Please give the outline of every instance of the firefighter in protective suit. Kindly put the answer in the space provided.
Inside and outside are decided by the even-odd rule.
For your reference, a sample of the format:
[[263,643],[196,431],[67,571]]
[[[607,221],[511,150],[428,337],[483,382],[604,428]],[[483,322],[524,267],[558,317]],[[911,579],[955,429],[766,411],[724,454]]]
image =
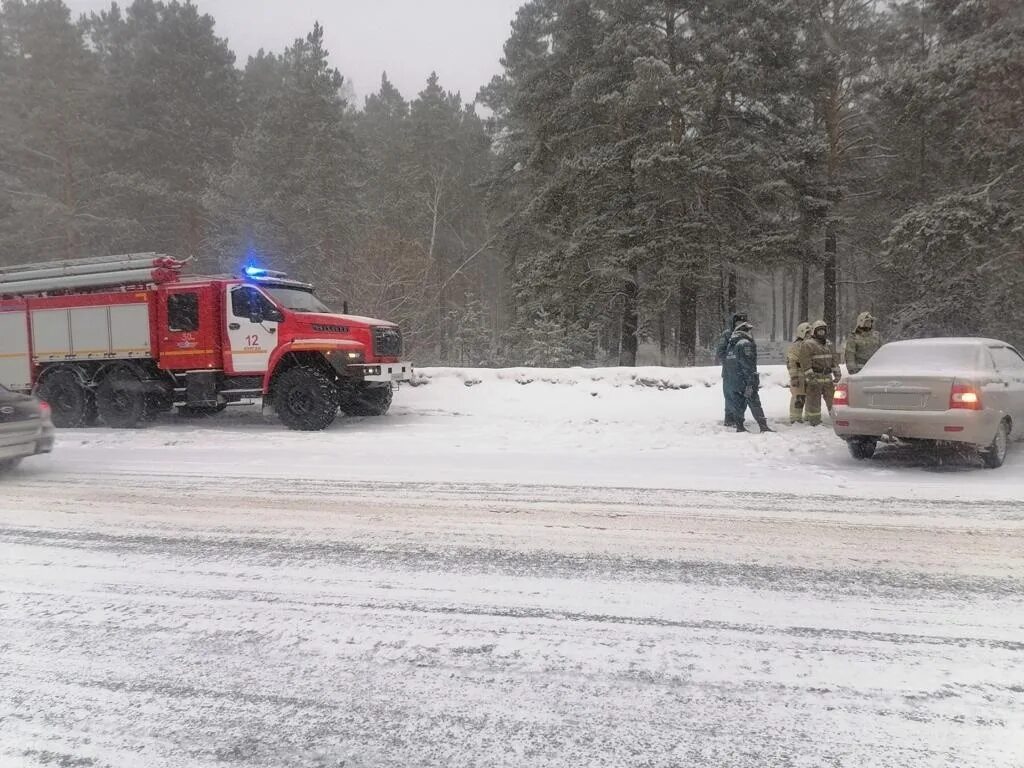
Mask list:
[[787,369],[790,379],[789,387],[791,394],[789,414],[791,424],[804,423],[804,411],[806,400],[806,384],[800,364],[800,349],[811,330],[811,323],[803,322],[797,327],[795,340],[788,348],[786,354]]
[[747,432],[744,421],[748,407],[762,432],[772,432],[768,425],[759,396],[759,376],[757,370],[757,346],[751,334],[753,327],[749,322],[740,321],[730,338],[724,361],[724,386],[726,390],[728,415],[737,432]]
[[847,338],[844,356],[849,373],[854,374],[860,371],[882,344],[880,335],[874,328],[875,318],[868,312],[862,312],[857,319],[856,327],[852,335]]
[[812,325],[810,334],[800,345],[799,363],[806,387],[805,411],[807,422],[812,426],[819,426],[822,420],[821,405],[823,398],[828,410],[832,409],[835,386],[840,380],[842,375],[838,356],[828,337],[828,326],[822,319]]

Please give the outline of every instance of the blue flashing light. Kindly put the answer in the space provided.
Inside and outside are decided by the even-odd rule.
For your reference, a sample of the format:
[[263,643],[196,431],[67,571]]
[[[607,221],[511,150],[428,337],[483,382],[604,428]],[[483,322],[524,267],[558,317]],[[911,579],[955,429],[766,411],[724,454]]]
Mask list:
[[254,266],[248,266],[244,268],[245,274],[250,277],[254,277],[265,276],[268,270]]

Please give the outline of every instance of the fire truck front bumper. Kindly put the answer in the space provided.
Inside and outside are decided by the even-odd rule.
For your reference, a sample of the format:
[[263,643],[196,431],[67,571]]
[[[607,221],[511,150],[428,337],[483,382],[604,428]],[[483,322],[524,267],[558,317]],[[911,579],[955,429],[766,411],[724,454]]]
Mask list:
[[407,381],[412,378],[414,368],[410,362],[394,362],[392,363],[372,363],[347,366],[347,370],[355,377],[364,382],[373,382],[386,383]]

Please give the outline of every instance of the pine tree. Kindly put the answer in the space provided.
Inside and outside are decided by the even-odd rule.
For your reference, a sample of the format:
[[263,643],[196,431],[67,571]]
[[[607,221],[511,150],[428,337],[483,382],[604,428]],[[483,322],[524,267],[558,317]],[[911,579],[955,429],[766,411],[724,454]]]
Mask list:
[[283,265],[301,277],[315,279],[326,299],[338,301],[345,297],[346,266],[344,257],[351,245],[358,204],[355,186],[358,157],[355,151],[352,127],[341,93],[343,78],[328,62],[323,29],[318,23],[306,37],[295,41],[282,55],[278,69],[280,77],[262,102],[257,120],[237,142],[230,171],[214,183],[205,198],[214,222],[208,244],[225,268],[236,270],[248,256]]
[[115,3],[109,11],[91,15],[86,24],[91,44],[99,54],[104,93],[100,103],[111,140],[106,148],[104,181],[109,211],[123,211],[138,222],[137,230],[116,245],[125,249],[163,250],[180,255],[198,255],[204,235],[206,214],[202,198],[211,180],[221,175],[230,159],[233,140],[240,130],[238,79],[233,56],[225,41],[215,35],[213,17],[201,14],[192,2],[135,0],[123,14]]
[[125,225],[119,213],[106,214],[97,207],[97,148],[103,140],[102,116],[95,106],[99,85],[96,58],[86,47],[78,29],[71,23],[69,11],[59,0],[9,0],[0,11],[0,263],[78,256],[92,251]]
[[995,4],[980,4],[963,0],[935,0],[902,15],[904,35],[928,42],[915,48],[906,45],[887,82],[879,111],[902,129],[893,135],[898,160],[891,165],[890,178],[896,199],[908,210],[894,221],[885,243],[882,296],[896,333],[915,336],[937,333],[990,335],[1024,342],[1014,310],[1024,287],[1024,190],[1020,183],[1024,167],[1024,144],[1018,139],[1024,122],[1024,105],[1015,90],[1024,79],[1024,8]]

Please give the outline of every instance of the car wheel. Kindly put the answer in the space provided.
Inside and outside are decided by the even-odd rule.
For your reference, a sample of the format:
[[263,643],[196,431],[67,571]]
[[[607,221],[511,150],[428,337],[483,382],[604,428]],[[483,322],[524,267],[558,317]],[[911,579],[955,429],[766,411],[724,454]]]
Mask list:
[[1008,450],[1010,429],[1005,420],[1000,423],[995,436],[992,442],[981,454],[982,459],[986,467],[993,469],[1003,466]]
[[54,426],[58,428],[80,428],[94,425],[97,418],[97,410],[93,393],[84,387],[73,371],[64,370],[54,372],[47,376],[40,385],[37,392],[38,397],[49,405]]
[[13,471],[21,462],[21,458],[12,458],[8,459],[0,460],[0,475]]
[[874,455],[877,445],[877,440],[870,438],[856,438],[848,441],[848,448],[851,455],[854,459],[861,460],[865,460],[869,459]]

